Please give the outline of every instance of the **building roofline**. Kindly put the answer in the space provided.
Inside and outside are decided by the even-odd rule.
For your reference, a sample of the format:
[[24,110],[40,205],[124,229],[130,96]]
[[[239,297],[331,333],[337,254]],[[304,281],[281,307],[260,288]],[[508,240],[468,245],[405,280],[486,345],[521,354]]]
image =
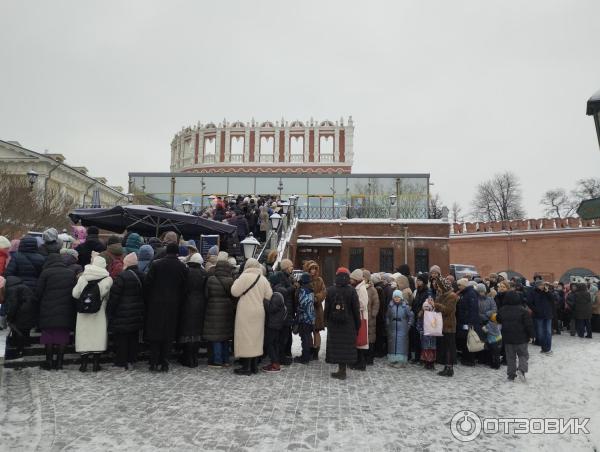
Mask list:
[[56,166],[62,166],[67,168],[75,172],[83,177],[89,181],[93,181],[100,185],[104,187],[108,190],[117,194],[120,196],[125,196],[125,194],[114,189],[110,187],[110,186],[99,181],[95,178],[87,175],[77,170],[73,167],[67,164],[53,159],[44,154],[39,153],[21,145],[17,145],[7,141],[1,140],[0,139],[0,143],[19,148],[36,155],[41,159],[52,163],[59,164]]
[[222,173],[180,172],[128,172],[129,177],[214,177],[267,177],[304,178],[308,177],[313,178],[330,178],[335,177],[358,178],[394,178],[398,177],[403,178],[430,178],[430,173],[356,173],[324,174],[280,173],[275,172],[271,173],[250,174],[246,173]]

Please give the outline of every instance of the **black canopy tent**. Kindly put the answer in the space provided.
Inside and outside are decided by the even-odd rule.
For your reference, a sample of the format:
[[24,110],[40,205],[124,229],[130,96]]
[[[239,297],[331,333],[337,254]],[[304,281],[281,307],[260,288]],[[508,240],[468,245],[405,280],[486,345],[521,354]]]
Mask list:
[[599,144],[600,146],[600,91],[597,91],[587,102],[586,115],[593,116],[596,128],[597,135]]
[[236,226],[207,219],[158,206],[144,205],[128,205],[109,208],[86,208],[76,209],[68,215],[74,223],[80,223],[84,226],[95,226],[102,229],[118,233],[126,231],[135,232],[147,237],[152,236],[159,236],[166,231],[173,231],[187,239],[198,239],[201,234],[218,234],[229,238],[236,235]]

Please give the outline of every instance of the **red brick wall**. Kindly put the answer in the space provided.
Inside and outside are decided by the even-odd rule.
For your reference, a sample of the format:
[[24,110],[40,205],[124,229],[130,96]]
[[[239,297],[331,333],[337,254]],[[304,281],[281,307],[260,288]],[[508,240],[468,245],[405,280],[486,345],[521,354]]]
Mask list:
[[285,135],[284,131],[280,131],[279,136],[279,162],[285,162]]
[[345,132],[344,130],[340,130],[339,135],[339,162],[344,162],[345,160]]
[[198,162],[199,144],[199,135],[197,132],[195,135],[195,152],[194,161],[196,165]]
[[[394,248],[394,268],[404,263],[404,230],[402,225],[398,223],[358,223],[341,221],[320,223],[314,222],[300,222],[292,239],[290,250],[293,259],[298,261],[296,240],[299,235],[309,235],[313,238],[336,238],[342,241],[342,246],[340,252],[340,265],[348,266],[350,248],[363,248],[365,268],[374,271],[380,271],[380,248]],[[425,248],[429,250],[429,265],[438,264],[444,273],[449,271],[449,250],[448,246],[449,224],[408,224],[408,263],[413,272],[415,267],[415,259],[414,252],[415,248]]]
[[600,253],[594,250],[600,249],[600,228],[595,228],[572,231],[558,231],[554,233],[545,233],[543,229],[536,232],[521,234],[515,233],[495,236],[461,237],[450,237],[450,263],[472,264],[476,266],[481,275],[487,275],[491,272],[497,272],[509,269],[520,273],[529,279],[533,278],[534,273],[545,273],[557,281],[569,268],[580,267],[587,268],[600,274]]
[[225,141],[226,143],[225,136],[225,131],[223,131],[221,132],[220,143],[220,155],[219,160],[220,162],[224,162],[225,160]]
[[250,131],[249,140],[249,160],[250,162],[254,162],[254,158],[255,138],[255,131]]
[[315,146],[315,141],[314,130],[310,130],[309,133],[309,162],[314,162]]

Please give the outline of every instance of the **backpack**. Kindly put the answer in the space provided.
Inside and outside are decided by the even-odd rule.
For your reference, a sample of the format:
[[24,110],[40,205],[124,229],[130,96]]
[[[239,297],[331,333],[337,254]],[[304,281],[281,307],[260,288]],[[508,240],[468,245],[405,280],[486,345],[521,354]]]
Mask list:
[[95,280],[88,283],[83,290],[80,295],[77,301],[77,313],[91,314],[96,313],[100,310],[102,303],[102,299],[100,293],[99,285],[98,284],[100,280]]
[[308,290],[301,288],[298,293],[299,303],[299,322],[307,324],[314,324],[315,319],[314,294],[313,290]]
[[342,296],[336,291],[335,297],[328,320],[333,324],[340,325],[344,325],[348,323],[349,316],[348,309],[349,309]]

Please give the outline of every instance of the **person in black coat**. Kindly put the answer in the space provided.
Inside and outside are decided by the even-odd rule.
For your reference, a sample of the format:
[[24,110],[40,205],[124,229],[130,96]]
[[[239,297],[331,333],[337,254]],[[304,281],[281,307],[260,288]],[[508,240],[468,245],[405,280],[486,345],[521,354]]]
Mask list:
[[[415,319],[419,318],[419,314],[425,301],[432,296],[428,286],[429,279],[428,274],[422,273],[417,276],[415,295],[411,308]],[[416,324],[416,320],[414,321],[415,325],[410,325],[410,350],[414,355],[413,363],[417,363],[420,361],[421,349],[421,336]]]
[[185,300],[182,305],[180,316],[179,329],[179,338],[178,342],[183,345],[183,355],[181,358],[181,363],[188,367],[194,368],[198,366],[198,351],[202,337],[206,307],[206,290],[207,274],[202,265],[203,261],[202,256],[198,253],[194,253],[188,262],[188,274]]
[[475,365],[475,355],[468,350],[467,343],[468,330],[472,327],[480,332],[479,305],[477,292],[469,283],[468,279],[462,278],[457,282],[459,289],[459,299],[456,306],[456,319],[457,323],[456,330],[456,342],[457,348],[461,350],[461,364],[467,366],[471,366]]
[[541,346],[542,353],[551,354],[552,336],[552,321],[554,306],[554,298],[547,285],[541,280],[535,281],[535,289],[531,290],[527,298],[529,307],[532,311],[532,316],[534,320],[536,343]]
[[100,253],[106,250],[106,246],[100,241],[98,236],[99,232],[98,228],[94,226],[90,226],[87,230],[87,237],[85,241],[76,247],[79,257],[79,264],[83,267],[91,263],[92,253],[94,251]]
[[158,363],[162,364],[160,371],[167,372],[169,368],[167,358],[172,342],[176,339],[177,326],[181,305],[185,297],[188,269],[177,257],[179,246],[175,243],[169,243],[166,248],[166,257],[153,261],[148,272],[144,289],[147,308],[145,335],[150,344],[150,371],[156,371]]
[[282,350],[287,339],[287,333],[285,328],[287,325],[287,317],[288,313],[284,297],[280,292],[274,291],[270,300],[264,300],[266,316],[265,329],[265,347],[270,359],[270,364],[261,368],[266,372],[279,372],[284,350]]
[[[288,264],[288,259],[282,261],[280,266],[281,270],[273,272],[269,278],[272,289],[282,294],[284,298],[288,314],[284,328],[286,339],[283,345],[283,354],[280,364],[289,365],[292,363],[292,354],[291,349],[293,340],[292,331],[292,326],[294,323],[296,315],[295,296],[296,287],[293,282],[290,273],[294,266]],[[286,265],[284,271],[284,261]]]
[[234,326],[235,300],[231,295],[231,287],[233,283],[232,270],[232,266],[225,260],[216,261],[213,274],[208,277],[206,285],[206,297],[207,303],[204,318],[203,338],[210,342],[210,355],[209,366],[217,367],[229,366],[229,341],[233,338]]
[[[502,339],[505,349],[507,364],[507,374],[510,381],[514,380],[517,374],[518,369],[520,379],[525,380],[525,374],[528,370],[528,342],[534,335],[532,320],[528,311],[522,304],[519,294],[514,291],[507,291],[503,299],[503,303],[496,316],[496,321],[502,325]],[[517,357],[519,361],[517,370],[516,361]]]
[[[72,291],[76,283],[75,273],[67,267],[59,254],[50,254],[45,264],[36,286],[36,295],[39,302],[39,326],[42,332],[40,343],[45,345],[46,360],[42,367],[47,370],[53,369],[62,369],[65,346],[70,342],[70,333],[75,325],[76,305],[72,297]],[[57,359],[52,361],[55,353]]]
[[112,332],[116,348],[114,365],[126,369],[132,369],[137,359],[139,340],[139,331],[143,328],[145,308],[144,299],[144,281],[145,275],[139,271],[137,264],[137,257],[135,253],[130,253],[124,259],[124,269],[114,280],[106,307],[106,313],[108,321],[108,330]]
[[20,241],[18,250],[9,262],[4,277],[13,276],[19,277],[23,283],[33,290],[36,288],[37,281],[42,271],[46,259],[43,255],[39,253],[37,240],[33,237],[23,237]]
[[11,330],[11,337],[16,348],[16,358],[22,357],[24,348],[28,343],[31,329],[37,325],[37,314],[38,306],[34,291],[24,284],[20,278],[13,276],[8,276],[6,279],[4,304],[6,311],[6,318]]
[[335,284],[327,289],[324,314],[328,332],[326,352],[326,363],[338,364],[338,371],[331,374],[333,378],[344,380],[346,376],[346,369],[348,364],[354,364],[357,360],[356,338],[360,325],[360,312],[358,296],[355,289],[350,284],[350,272],[345,268],[341,267],[336,271]]

